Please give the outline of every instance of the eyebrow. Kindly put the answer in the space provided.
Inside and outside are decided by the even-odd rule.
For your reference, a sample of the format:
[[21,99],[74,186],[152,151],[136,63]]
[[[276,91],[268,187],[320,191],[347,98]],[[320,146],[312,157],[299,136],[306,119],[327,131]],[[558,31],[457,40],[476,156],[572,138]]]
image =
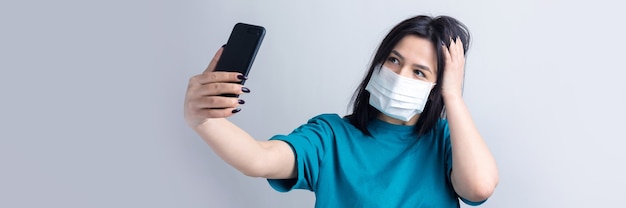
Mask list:
[[[422,69],[427,71],[431,73],[432,73],[432,72],[429,67],[428,67],[424,65],[417,64],[413,64],[414,67]],[[404,60],[404,58],[400,53],[395,50],[393,50],[390,52],[397,56],[401,59]]]

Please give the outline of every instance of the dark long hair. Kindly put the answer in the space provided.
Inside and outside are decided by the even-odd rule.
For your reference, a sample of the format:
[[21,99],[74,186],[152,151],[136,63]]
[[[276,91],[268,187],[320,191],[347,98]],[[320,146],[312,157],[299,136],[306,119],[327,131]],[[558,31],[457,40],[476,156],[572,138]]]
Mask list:
[[413,35],[430,40],[433,44],[437,55],[437,79],[436,84],[431,91],[426,105],[415,126],[415,130],[419,135],[423,135],[435,127],[439,119],[443,117],[444,113],[444,104],[441,92],[441,88],[443,81],[443,76],[445,65],[441,45],[445,44],[448,48],[452,39],[460,38],[463,43],[465,53],[469,49],[470,37],[469,31],[466,26],[454,18],[447,16],[441,16],[433,17],[422,15],[407,19],[401,22],[392,29],[383,40],[377,50],[366,75],[354,94],[352,101],[353,106],[351,115],[346,116],[351,123],[367,135],[371,135],[367,129],[367,125],[371,120],[375,119],[380,112],[369,104],[370,93],[365,89],[377,65],[382,64],[389,55],[397,43],[404,37],[408,35]]

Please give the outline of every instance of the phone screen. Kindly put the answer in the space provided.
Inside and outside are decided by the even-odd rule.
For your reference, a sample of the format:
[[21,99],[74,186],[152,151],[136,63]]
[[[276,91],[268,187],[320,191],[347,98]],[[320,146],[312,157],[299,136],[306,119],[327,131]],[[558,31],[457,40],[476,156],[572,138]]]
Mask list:
[[[259,26],[242,23],[238,23],[234,26],[227,43],[218,62],[215,71],[221,71],[238,72],[244,74],[242,75],[247,76],[264,37],[265,33],[265,29],[263,27]],[[243,84],[245,80],[239,83]]]

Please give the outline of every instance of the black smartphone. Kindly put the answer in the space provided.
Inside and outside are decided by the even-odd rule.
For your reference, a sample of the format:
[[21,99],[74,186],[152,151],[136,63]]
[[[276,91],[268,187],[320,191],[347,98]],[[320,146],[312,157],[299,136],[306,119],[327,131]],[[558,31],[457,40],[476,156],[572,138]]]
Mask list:
[[[265,28],[261,26],[253,25],[242,23],[237,23],[234,27],[226,44],[224,47],[222,54],[216,66],[215,71],[239,72],[245,76],[247,76],[257,53],[260,47],[265,34]],[[244,84],[245,80],[237,83]],[[223,95],[226,96],[232,97],[236,95]]]

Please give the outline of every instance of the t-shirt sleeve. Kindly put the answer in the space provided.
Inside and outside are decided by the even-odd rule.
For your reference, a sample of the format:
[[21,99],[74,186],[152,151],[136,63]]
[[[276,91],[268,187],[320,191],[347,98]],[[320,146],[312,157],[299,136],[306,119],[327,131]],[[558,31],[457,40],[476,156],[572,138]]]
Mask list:
[[288,135],[276,135],[269,140],[280,140],[285,142],[290,145],[295,157],[297,172],[296,178],[292,179],[267,179],[272,188],[280,192],[286,192],[295,189],[306,189],[311,191],[315,191],[316,186],[319,174],[319,169],[327,148],[333,138],[333,133],[331,126],[334,120],[340,119],[338,115],[332,114],[316,116],[309,120],[307,124],[300,126]]
[[[441,120],[439,123],[439,127],[443,129],[443,139],[444,137],[446,151],[445,151],[447,180],[448,179],[449,183],[451,183],[451,174],[453,161],[452,160],[452,151],[450,138],[450,134],[448,126],[447,120]],[[483,200],[484,201],[476,202],[470,201],[464,198],[459,196],[460,199],[466,204],[472,206],[477,206],[482,204],[487,201],[487,199]]]

